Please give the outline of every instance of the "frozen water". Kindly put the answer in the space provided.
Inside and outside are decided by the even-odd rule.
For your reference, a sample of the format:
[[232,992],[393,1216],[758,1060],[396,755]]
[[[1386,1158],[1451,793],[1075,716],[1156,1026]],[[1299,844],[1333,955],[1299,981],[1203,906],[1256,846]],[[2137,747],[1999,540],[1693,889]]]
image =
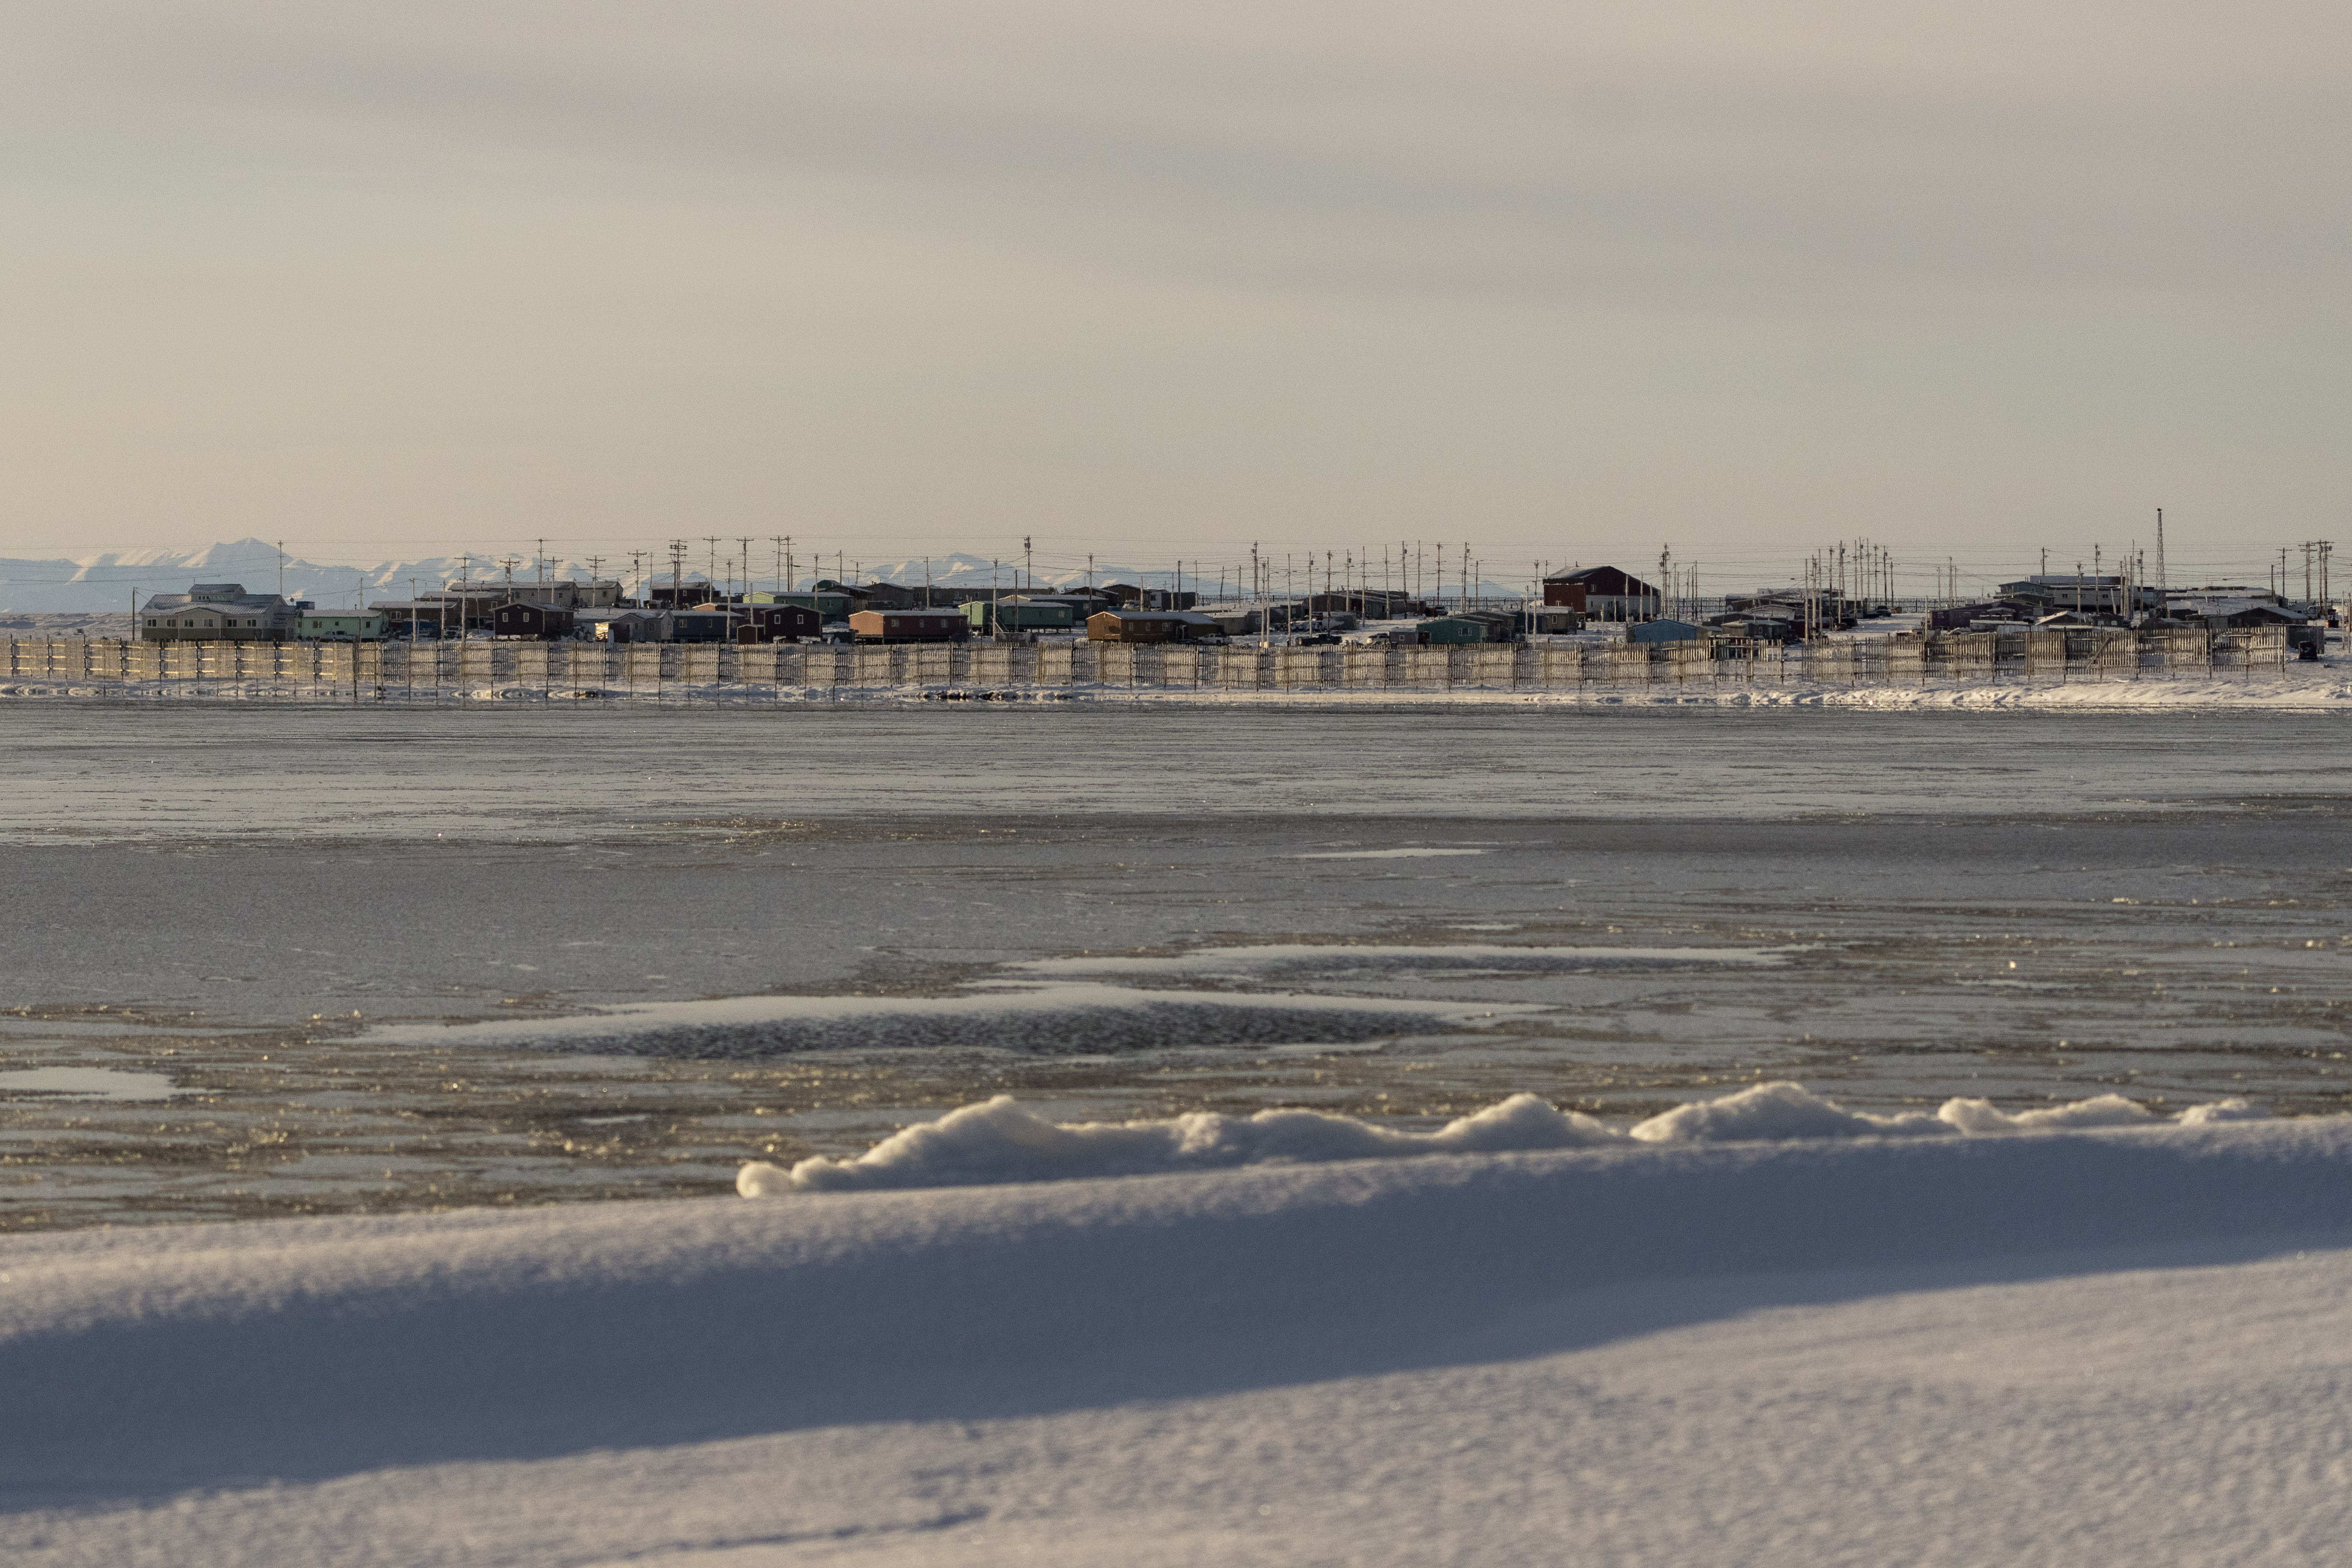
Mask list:
[[2014,1116],[2115,1094],[2161,1115],[2232,1096],[2275,1113],[2343,1108],[2352,1059],[2342,1001],[2352,930],[2340,716],[2296,714],[1769,712],[1024,706],[373,712],[0,704],[13,785],[0,850],[12,894],[0,1015],[0,1070],[162,1072],[188,1092],[165,1102],[7,1098],[5,1227],[722,1189],[744,1162],[854,1156],[902,1128],[1002,1092],[1074,1122],[1308,1108],[1418,1136],[1520,1091],[1621,1126],[1767,1082],[1796,1082],[1856,1116],[1923,1116],[1958,1098]]

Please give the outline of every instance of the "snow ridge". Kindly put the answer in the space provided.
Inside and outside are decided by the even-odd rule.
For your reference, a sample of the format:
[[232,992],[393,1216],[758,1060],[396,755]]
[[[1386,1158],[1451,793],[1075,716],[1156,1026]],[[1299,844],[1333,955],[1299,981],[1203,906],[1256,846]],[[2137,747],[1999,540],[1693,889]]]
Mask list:
[[[1529,1152],[1614,1145],[1769,1142],[1828,1138],[1987,1136],[2068,1130],[2166,1125],[2137,1103],[2113,1093],[2055,1107],[2008,1114],[1982,1099],[1951,1099],[1935,1114],[1851,1112],[1791,1082],[1772,1082],[1674,1109],[1622,1131],[1589,1114],[1560,1111],[1532,1093],[1521,1093],[1427,1134],[1399,1131],[1357,1118],[1301,1110],[1267,1110],[1244,1118],[1199,1112],[1167,1120],[1065,1124],[1047,1123],[1004,1094],[902,1130],[854,1159],[811,1157],[786,1168],[766,1162],[748,1162],[738,1174],[737,1189],[746,1198],[804,1192],[972,1186],[1146,1175],[1241,1166],[1453,1154]],[[2264,1116],[2244,1100],[2233,1099],[2189,1108],[2171,1125],[2190,1127]]]

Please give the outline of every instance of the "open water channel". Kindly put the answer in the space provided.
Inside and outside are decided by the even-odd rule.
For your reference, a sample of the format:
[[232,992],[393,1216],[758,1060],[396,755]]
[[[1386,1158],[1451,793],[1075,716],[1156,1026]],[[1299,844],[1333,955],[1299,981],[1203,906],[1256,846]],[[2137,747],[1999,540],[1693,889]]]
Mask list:
[[745,1158],[847,1153],[951,1105],[1005,1092],[1064,1119],[1303,1105],[1428,1124],[1522,1089],[1614,1117],[1781,1076],[1868,1109],[1984,1094],[2011,1109],[2116,1089],[2159,1107],[2239,1093],[2286,1113],[2343,1110],[2351,1095],[2352,794],[2345,717],[2173,710],[2136,715],[975,704],[729,711],[361,711],[23,702],[0,706],[0,1228],[714,1192]]

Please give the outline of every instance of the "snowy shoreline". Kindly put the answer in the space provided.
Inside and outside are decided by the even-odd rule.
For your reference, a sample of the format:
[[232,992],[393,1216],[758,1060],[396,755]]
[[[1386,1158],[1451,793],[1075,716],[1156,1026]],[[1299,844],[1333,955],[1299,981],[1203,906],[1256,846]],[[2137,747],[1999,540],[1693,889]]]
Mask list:
[[1932,684],[1921,685],[1633,684],[1549,691],[1494,687],[1262,690],[1105,685],[780,687],[736,683],[690,686],[673,682],[661,691],[509,683],[443,687],[438,697],[399,686],[288,685],[224,682],[14,682],[0,685],[0,702],[72,702],[84,705],[207,704],[256,707],[499,710],[506,707],[793,708],[807,706],[902,706],[976,702],[1210,707],[1238,706],[1402,708],[1504,707],[1726,710],[1830,708],[1843,711],[1942,712],[2352,711],[2352,674],[2322,666],[2310,674],[2032,685]]

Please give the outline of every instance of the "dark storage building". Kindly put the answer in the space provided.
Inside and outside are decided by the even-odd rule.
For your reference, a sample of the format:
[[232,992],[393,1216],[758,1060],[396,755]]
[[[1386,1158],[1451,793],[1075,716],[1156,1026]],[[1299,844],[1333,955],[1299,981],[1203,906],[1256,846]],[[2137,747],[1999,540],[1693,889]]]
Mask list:
[[572,611],[548,605],[518,601],[498,605],[490,616],[494,636],[552,640],[568,636],[572,630],[573,617]]
[[822,630],[822,617],[816,610],[805,605],[791,603],[754,604],[743,608],[736,631],[737,641],[760,643],[819,637]]

